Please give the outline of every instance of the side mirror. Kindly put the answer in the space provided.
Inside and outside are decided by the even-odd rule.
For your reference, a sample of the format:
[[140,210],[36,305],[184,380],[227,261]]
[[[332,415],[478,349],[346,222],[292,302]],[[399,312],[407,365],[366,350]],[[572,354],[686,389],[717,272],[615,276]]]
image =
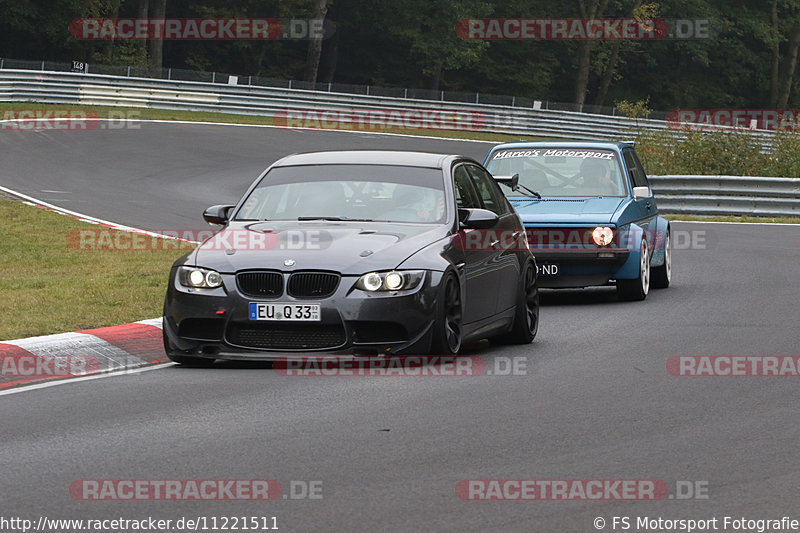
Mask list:
[[207,208],[203,214],[203,217],[206,222],[210,224],[225,225],[229,219],[229,211],[236,206],[226,205],[218,205]]
[[650,188],[646,186],[633,187],[633,192],[634,200],[638,200],[642,198],[649,198],[651,195]]
[[512,176],[493,176],[495,180],[506,185],[510,187],[512,191],[517,191],[519,186],[519,174],[517,173]]
[[473,208],[469,209],[458,209],[459,220],[461,227],[468,229],[488,229],[493,227],[498,223],[499,219],[498,215],[489,210],[477,208]]

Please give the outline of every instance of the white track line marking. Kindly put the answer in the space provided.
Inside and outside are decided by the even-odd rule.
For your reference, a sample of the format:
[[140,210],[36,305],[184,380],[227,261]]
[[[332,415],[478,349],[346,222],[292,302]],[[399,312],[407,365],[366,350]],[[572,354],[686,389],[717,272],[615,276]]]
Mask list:
[[89,376],[64,379],[35,384],[27,386],[21,386],[9,389],[10,390],[0,391],[0,396],[9,395],[39,389],[80,382],[107,378],[133,374],[137,374],[153,370],[157,370],[177,365],[174,363],[170,362],[133,369],[129,369],[122,371],[112,372]]

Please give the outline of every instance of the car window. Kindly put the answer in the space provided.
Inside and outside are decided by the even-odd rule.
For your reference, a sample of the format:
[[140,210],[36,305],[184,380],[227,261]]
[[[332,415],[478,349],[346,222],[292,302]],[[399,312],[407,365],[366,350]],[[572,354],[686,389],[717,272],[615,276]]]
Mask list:
[[632,155],[637,169],[637,173],[640,177],[644,186],[650,186],[650,185],[645,172],[642,164],[635,150],[631,150]]
[[464,165],[458,165],[455,169],[453,175],[457,207],[460,208],[483,208],[481,202],[475,190],[471,179]]
[[440,169],[381,165],[331,165],[284,166],[273,168],[252,191],[244,201],[234,220],[298,220],[318,217],[414,223],[440,223],[445,220],[446,212],[443,175]]
[[501,216],[509,212],[504,195],[494,180],[489,174],[479,167],[467,164],[466,166],[473,180],[475,187],[482,199],[485,208],[493,212],[499,216]]
[[649,186],[640,163],[639,164],[633,150],[629,149],[624,149],[623,154],[625,164],[630,176],[634,187],[645,186]]

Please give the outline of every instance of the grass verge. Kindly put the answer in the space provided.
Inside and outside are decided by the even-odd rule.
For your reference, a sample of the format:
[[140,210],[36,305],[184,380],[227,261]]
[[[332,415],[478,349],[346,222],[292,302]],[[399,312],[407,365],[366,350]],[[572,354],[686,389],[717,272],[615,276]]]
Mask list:
[[4,304],[0,309],[0,339],[5,340],[120,324],[161,316],[167,281],[171,263],[187,251],[174,246],[156,246],[146,250],[85,250],[73,241],[76,230],[107,229],[19,202],[0,198],[0,218],[3,222],[3,233],[0,242],[0,289]]

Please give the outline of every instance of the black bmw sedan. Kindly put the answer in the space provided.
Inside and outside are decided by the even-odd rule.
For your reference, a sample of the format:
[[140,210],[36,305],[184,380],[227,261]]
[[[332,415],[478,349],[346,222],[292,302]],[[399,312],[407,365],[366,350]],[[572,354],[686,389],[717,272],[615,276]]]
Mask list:
[[285,355],[328,353],[374,356],[397,354],[455,355],[464,343],[483,338],[500,343],[530,343],[537,333],[539,312],[536,267],[521,221],[494,180],[478,162],[462,156],[412,152],[372,151],[339,151],[292,155],[275,162],[256,180],[236,206],[212,206],[203,215],[207,222],[224,226],[219,233],[173,264],[164,306],[164,342],[167,355],[178,364],[209,365],[216,359],[269,360]]

